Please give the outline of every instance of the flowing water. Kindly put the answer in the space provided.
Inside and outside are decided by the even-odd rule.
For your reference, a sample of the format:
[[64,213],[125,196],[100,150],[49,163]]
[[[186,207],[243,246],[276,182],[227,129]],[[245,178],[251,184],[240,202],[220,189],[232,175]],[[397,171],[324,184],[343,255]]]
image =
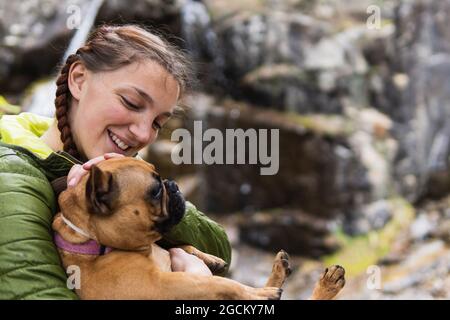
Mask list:
[[[54,101],[56,90],[56,77],[51,77],[50,79],[37,86],[31,97],[29,98],[27,103],[23,106],[23,111],[30,112],[44,116],[51,117],[54,115]],[[67,50],[65,52],[61,64],[65,61],[69,55],[75,53],[78,48],[81,47],[86,40],[90,31],[94,24],[96,16],[104,1],[105,0],[93,0],[86,9],[86,13],[84,15],[81,23],[71,40]]]

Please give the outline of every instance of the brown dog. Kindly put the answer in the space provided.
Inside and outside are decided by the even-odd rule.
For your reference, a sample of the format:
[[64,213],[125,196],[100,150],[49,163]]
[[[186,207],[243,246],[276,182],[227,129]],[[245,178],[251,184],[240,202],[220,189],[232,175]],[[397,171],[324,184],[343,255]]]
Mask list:
[[[61,212],[56,215],[53,224],[55,239],[64,267],[79,266],[81,285],[76,291],[81,299],[279,299],[282,291],[281,287],[290,272],[288,256],[284,251],[280,251],[276,256],[271,274],[264,288],[253,288],[232,280],[217,276],[204,276],[181,272],[172,272],[170,266],[170,257],[168,252],[155,244],[162,234],[182,219],[185,208],[185,202],[175,183],[167,180],[163,182],[151,164],[131,158],[119,158],[101,162],[98,166],[93,166],[89,175],[84,177],[78,185],[61,193],[58,200]],[[332,299],[344,285],[344,269],[338,266],[333,266],[323,274],[315,289],[311,299]],[[223,270],[225,262],[217,257],[202,252],[191,246],[182,246],[183,250],[200,257],[214,273]],[[112,248],[109,253],[103,254],[105,246]]]

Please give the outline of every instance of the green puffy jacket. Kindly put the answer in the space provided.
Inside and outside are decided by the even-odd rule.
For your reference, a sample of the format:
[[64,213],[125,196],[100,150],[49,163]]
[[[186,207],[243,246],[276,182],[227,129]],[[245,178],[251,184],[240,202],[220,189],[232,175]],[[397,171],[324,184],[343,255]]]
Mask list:
[[[17,116],[3,116],[0,120],[0,299],[77,299],[75,293],[67,288],[66,283],[67,278],[52,240],[51,222],[57,209],[56,199],[49,181],[68,174],[71,167],[78,161],[65,152],[54,152],[38,138],[44,133],[54,120],[29,113],[23,113]],[[205,252],[218,256],[230,263],[231,257],[231,248],[225,232],[222,227],[197,210],[191,203],[187,202],[187,208],[183,220],[163,239],[166,244],[174,245],[181,244],[190,244]]]

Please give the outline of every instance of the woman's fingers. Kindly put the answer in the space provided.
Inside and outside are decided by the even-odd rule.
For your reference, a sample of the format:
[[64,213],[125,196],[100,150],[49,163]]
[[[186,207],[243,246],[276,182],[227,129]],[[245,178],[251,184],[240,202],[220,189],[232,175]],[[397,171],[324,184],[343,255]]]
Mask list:
[[67,178],[68,184],[67,183],[68,188],[73,187],[78,184],[78,183],[81,179],[88,171],[84,169],[83,169],[82,165],[78,164],[76,164],[70,170]]
[[114,158],[124,157],[124,155],[115,153],[108,153],[101,156],[96,157],[92,159],[91,159],[82,165],[78,164],[74,165],[69,172],[67,180],[68,182],[68,188],[73,187],[77,185],[79,181],[83,178],[83,176],[87,174],[93,165],[100,163],[102,161]]
[[124,155],[115,153],[106,153],[106,154],[94,158],[90,160],[83,164],[83,169],[88,170],[93,166],[91,165],[97,164],[102,161],[105,160],[112,159],[110,158],[115,158],[124,157]]
[[202,260],[195,256],[186,252],[179,248],[173,248],[169,250],[171,261],[172,271],[176,271],[192,273],[194,274],[211,276],[212,274],[210,270]]
[[117,158],[124,157],[126,157],[122,154],[114,153],[107,153],[104,155],[105,159]]

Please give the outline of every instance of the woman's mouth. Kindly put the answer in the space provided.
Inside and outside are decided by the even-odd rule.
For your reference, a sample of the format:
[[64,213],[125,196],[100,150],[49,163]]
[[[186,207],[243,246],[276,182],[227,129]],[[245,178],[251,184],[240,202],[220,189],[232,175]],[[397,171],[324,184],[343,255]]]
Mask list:
[[120,149],[124,151],[126,151],[131,147],[125,143],[121,140],[115,134],[108,130],[108,133],[111,139],[116,146]]

